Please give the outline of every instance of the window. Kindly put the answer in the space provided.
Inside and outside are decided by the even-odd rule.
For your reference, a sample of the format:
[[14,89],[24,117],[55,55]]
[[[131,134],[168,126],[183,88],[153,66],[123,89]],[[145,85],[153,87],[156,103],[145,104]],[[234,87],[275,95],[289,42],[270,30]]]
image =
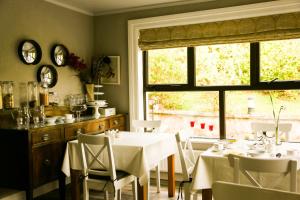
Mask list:
[[202,46],[196,47],[196,86],[227,85],[250,85],[250,43],[243,43],[241,44],[230,44],[216,45]]
[[170,49],[166,49],[152,50],[148,51],[148,60],[149,58],[148,67],[148,84],[187,84],[187,48],[172,48]]
[[260,43],[261,77],[261,81],[270,81],[276,78],[280,81],[296,80],[300,80],[300,39],[292,39],[288,40],[269,41]]
[[[277,117],[280,107],[280,106],[284,106],[284,110],[281,111],[280,116],[280,123],[292,123],[292,129],[289,135],[289,139],[295,141],[300,141],[300,133],[298,132],[300,125],[300,90],[281,90],[277,91],[269,90],[265,90],[259,91],[256,90],[252,91],[226,91],[226,134],[227,138],[243,138],[254,137],[248,134],[251,133],[251,122],[274,122],[273,112],[272,114],[273,109],[272,105],[270,101],[270,96],[271,94],[273,99],[274,105],[274,110]],[[282,139],[285,140],[285,135],[281,135]]]
[[208,92],[147,92],[147,109],[146,111],[148,120],[162,120],[162,127],[164,131],[171,132],[176,132],[180,130],[185,130],[190,128],[191,123],[195,123],[192,130],[194,136],[208,137],[213,138],[211,137],[218,138],[219,136],[219,111],[218,92],[214,91]]
[[[147,119],[161,119],[165,128],[169,127],[169,131],[174,132],[189,128],[194,120],[195,124],[191,132],[194,136],[220,138],[247,138],[251,132],[251,121],[267,121],[274,122],[269,93],[274,97],[275,112],[281,104],[287,108],[280,114],[280,123],[291,122],[293,126],[289,139],[293,141],[300,141],[300,135],[297,131],[300,124],[300,88],[299,79],[300,81],[300,38],[291,40],[283,40],[254,43],[224,44],[159,50],[144,51],[144,60],[146,72],[144,82],[145,106]],[[272,82],[276,77],[278,81]]]

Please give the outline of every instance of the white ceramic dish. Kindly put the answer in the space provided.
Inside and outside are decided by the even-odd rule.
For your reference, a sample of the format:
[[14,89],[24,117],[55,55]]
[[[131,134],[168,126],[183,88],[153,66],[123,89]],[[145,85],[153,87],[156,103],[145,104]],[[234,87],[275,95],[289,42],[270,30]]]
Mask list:
[[47,124],[55,124],[55,123],[57,119],[57,117],[47,117],[45,120]]
[[64,122],[67,123],[73,123],[75,120],[75,118],[71,118],[73,119],[64,119]]

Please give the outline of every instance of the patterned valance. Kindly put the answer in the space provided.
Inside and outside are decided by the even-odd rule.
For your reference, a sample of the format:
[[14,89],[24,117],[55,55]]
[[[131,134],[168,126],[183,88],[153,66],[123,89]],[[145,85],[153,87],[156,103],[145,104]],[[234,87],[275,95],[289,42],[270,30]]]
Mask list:
[[179,47],[193,46],[230,43],[253,42],[272,40],[296,38],[300,38],[300,12],[294,12],[296,13],[279,14],[252,18],[248,18],[214,22],[188,25],[146,29],[140,30],[139,47],[144,50]]

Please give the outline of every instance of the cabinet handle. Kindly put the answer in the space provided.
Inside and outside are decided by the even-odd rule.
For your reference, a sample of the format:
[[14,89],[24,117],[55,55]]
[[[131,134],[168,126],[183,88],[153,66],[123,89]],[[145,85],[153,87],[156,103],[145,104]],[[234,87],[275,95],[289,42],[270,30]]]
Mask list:
[[49,134],[44,134],[42,137],[42,141],[44,141],[44,142],[49,140]]
[[118,125],[119,124],[118,120],[114,120],[114,125]]
[[45,159],[43,162],[43,163],[45,166],[49,166],[50,164],[50,160],[49,159]]
[[99,130],[101,130],[105,127],[104,126],[100,124],[99,126]]

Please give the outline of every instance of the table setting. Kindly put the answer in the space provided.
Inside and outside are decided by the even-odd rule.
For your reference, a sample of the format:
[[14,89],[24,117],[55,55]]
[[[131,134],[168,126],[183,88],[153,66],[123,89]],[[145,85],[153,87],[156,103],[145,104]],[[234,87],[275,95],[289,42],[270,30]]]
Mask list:
[[[195,169],[193,175],[192,187],[194,191],[205,189],[210,189],[214,181],[222,181],[233,182],[233,169],[230,165],[228,158],[229,155],[243,156],[256,158],[261,159],[274,159],[283,158],[292,159],[297,161],[297,166],[298,174],[300,173],[300,144],[298,143],[282,142],[279,146],[272,142],[272,138],[262,138],[264,139],[252,140],[244,140],[226,139],[220,140],[214,143],[212,147],[208,149],[200,155],[195,165]],[[273,174],[263,174],[262,181],[265,181],[267,185],[279,178],[274,176]],[[286,189],[287,182],[289,181],[287,177],[279,177],[283,180],[279,181],[278,189]],[[241,176],[241,183],[250,184],[246,177]],[[300,176],[298,175],[297,178],[300,184]],[[261,176],[258,172],[255,176]],[[300,191],[299,183],[298,185],[298,191]]]

